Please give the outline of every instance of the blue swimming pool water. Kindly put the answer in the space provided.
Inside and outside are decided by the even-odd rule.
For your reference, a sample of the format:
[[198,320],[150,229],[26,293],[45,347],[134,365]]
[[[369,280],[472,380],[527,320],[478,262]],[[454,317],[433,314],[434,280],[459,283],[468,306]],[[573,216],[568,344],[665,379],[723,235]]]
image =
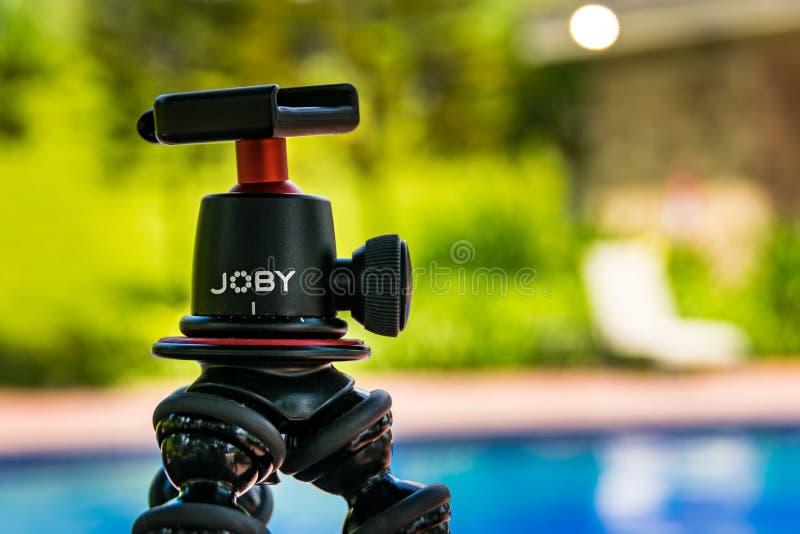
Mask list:
[[[418,442],[400,442],[395,448],[395,471],[406,478],[447,483],[453,492],[453,532],[460,533],[713,533],[732,534],[800,532],[800,430],[724,430],[662,433],[630,432],[591,436],[529,437]],[[160,460],[154,453],[111,453],[60,457],[0,458],[0,533],[31,533],[126,532],[145,504],[146,487]],[[274,534],[301,533],[337,533],[345,510],[344,501],[287,478],[275,489],[276,509],[270,528]]]

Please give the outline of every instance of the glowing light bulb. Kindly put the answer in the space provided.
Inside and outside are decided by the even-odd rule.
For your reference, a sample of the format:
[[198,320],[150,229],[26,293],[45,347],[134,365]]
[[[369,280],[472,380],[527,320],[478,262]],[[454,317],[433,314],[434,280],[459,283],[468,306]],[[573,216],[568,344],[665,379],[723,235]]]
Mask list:
[[581,7],[574,12],[570,20],[569,29],[573,40],[582,47],[591,50],[601,50],[606,49],[613,45],[619,37],[620,25],[616,14],[608,7],[597,4],[589,4]]

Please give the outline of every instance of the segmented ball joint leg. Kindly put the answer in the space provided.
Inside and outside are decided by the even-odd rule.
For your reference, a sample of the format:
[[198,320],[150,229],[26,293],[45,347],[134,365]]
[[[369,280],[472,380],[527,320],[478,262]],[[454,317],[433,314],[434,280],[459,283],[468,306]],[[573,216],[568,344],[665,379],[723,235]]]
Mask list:
[[[133,530],[134,534],[192,532],[264,533],[272,510],[272,499],[267,484],[277,483],[277,470],[346,499],[349,508],[342,530],[343,534],[448,533],[450,491],[438,484],[427,486],[397,479],[390,471],[392,447],[390,394],[380,390],[369,393],[353,388],[350,378],[327,365],[310,372],[290,373],[239,368],[211,367],[193,385],[168,397],[157,407],[153,419],[165,469],[155,477],[150,492],[151,509],[138,519]],[[330,384],[326,391],[321,391],[320,382]],[[246,389],[247,385],[260,384],[259,389]]]
[[193,532],[231,532],[239,534],[263,534],[272,511],[271,494],[266,486],[254,486],[268,481],[285,459],[286,451],[283,438],[278,430],[261,414],[231,399],[209,394],[186,391],[178,391],[160,403],[154,413],[153,419],[163,463],[163,470],[158,473],[151,485],[149,499],[151,508],[137,519],[132,530],[134,534]]

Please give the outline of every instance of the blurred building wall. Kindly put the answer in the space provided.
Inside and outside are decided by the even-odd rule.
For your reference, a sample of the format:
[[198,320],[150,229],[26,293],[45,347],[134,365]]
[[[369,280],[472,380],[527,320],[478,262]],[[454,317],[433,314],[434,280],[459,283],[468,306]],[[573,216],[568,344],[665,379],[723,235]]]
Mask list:
[[596,212],[606,190],[646,182],[657,184],[677,175],[690,173],[702,180],[736,177],[749,179],[764,188],[775,207],[783,214],[796,213],[800,205],[800,153],[795,148],[800,145],[800,53],[800,32],[789,34],[600,59],[589,66],[587,78],[590,89],[580,111],[582,127],[578,130],[581,158],[578,164],[582,199],[589,212]]

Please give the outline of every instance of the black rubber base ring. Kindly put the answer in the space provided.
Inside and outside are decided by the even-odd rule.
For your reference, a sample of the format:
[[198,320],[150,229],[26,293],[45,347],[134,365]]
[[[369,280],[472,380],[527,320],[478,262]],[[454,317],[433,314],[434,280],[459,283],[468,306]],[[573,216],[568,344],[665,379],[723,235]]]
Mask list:
[[450,493],[447,487],[441,484],[431,484],[391,506],[355,530],[350,534],[384,534],[397,532],[427,514],[448,503],[450,499]]
[[214,530],[239,534],[265,534],[265,525],[261,521],[248,516],[243,512],[222,506],[202,503],[179,503],[166,505],[150,509],[138,517],[132,528],[132,534],[146,534],[150,532],[157,532],[163,529],[210,531]]
[[370,348],[364,344],[350,345],[302,345],[268,346],[243,345],[239,346],[198,343],[180,343],[156,342],[151,350],[154,356],[173,359],[252,365],[264,364],[293,365],[317,365],[330,362],[362,360],[370,357]]

